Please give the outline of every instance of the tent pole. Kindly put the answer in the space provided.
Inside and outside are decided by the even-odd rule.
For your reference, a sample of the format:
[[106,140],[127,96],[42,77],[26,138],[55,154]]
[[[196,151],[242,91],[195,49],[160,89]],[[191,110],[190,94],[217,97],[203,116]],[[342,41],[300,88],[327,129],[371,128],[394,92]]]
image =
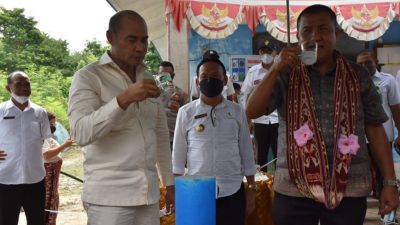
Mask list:
[[290,13],[289,4],[289,0],[286,0],[286,11],[287,27],[287,45],[290,46]]

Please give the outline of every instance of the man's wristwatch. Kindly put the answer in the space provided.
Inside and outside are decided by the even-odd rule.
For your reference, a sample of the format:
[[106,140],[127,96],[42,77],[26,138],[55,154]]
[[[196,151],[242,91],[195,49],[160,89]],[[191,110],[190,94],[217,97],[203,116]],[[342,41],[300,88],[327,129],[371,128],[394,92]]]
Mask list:
[[247,185],[247,188],[253,190],[255,193],[257,190],[257,188],[255,184],[251,184]]
[[400,183],[399,180],[383,180],[383,186],[386,187],[384,186],[389,187],[394,187],[398,188],[400,187]]

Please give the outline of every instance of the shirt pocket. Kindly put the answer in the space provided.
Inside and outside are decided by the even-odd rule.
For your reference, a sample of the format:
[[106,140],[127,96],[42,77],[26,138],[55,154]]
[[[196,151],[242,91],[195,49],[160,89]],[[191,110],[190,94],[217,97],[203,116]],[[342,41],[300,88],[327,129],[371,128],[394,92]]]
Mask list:
[[9,138],[7,137],[12,137],[16,135],[18,135],[14,132],[19,129],[15,129],[16,123],[15,124],[15,119],[0,119],[0,127],[1,125],[0,134],[0,138],[1,142],[5,143],[9,141],[14,140]]
[[192,159],[197,161],[201,161],[206,160],[211,158],[214,146],[213,137],[213,133],[212,129],[213,129],[209,116],[207,117],[192,120],[190,125],[188,124],[187,136],[188,144],[188,160]]
[[239,134],[239,124],[233,113],[229,112],[225,115],[222,115],[218,123],[218,120],[217,122],[219,137],[223,143],[224,144],[238,144]]
[[30,130],[27,132],[23,132],[26,134],[25,137],[28,141],[36,141],[42,139],[43,139],[42,132],[42,127],[40,127],[44,125],[37,121],[32,121],[27,124],[27,128]]

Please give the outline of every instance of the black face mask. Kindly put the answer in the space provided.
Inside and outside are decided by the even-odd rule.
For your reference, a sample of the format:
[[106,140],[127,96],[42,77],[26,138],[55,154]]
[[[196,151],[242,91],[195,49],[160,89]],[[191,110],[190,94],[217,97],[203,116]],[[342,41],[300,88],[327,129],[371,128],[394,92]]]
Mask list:
[[222,91],[224,86],[223,81],[212,77],[208,77],[207,79],[204,79],[200,81],[200,90],[205,96],[210,97],[215,97],[219,95]]
[[54,133],[56,131],[56,127],[54,126],[50,126],[51,132],[52,133]]

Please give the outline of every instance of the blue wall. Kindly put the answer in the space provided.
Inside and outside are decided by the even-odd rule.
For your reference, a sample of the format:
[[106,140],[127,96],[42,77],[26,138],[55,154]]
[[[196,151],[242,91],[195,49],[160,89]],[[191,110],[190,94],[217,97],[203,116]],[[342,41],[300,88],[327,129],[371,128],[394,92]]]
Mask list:
[[252,35],[250,30],[247,25],[239,25],[238,29],[231,35],[226,38],[222,39],[206,39],[201,36],[195,31],[191,28],[189,35],[189,60],[190,76],[192,77],[196,76],[196,68],[202,57],[203,49],[208,49],[217,51],[220,56],[221,61],[225,64],[227,71],[229,71],[228,64],[230,55],[252,55]]
[[[238,26],[238,29],[234,33],[226,38],[222,39],[207,39],[202,37],[195,31],[191,28],[189,35],[189,60],[190,76],[192,77],[196,76],[196,68],[198,64],[201,60],[203,49],[209,49],[216,50],[220,54],[221,60],[225,65],[229,72],[228,63],[230,55],[252,55],[252,34],[247,25],[243,24]],[[390,25],[389,29],[385,33],[382,37],[383,42],[400,42],[400,21],[393,21]],[[256,32],[265,32],[266,28],[262,25],[258,25],[256,28]],[[371,49],[377,41],[377,40],[369,41],[368,45]]]
[[[393,21],[390,25],[388,30],[386,31],[382,37],[383,43],[388,42],[386,43],[391,43],[395,42],[400,43],[400,21]],[[368,44],[369,48],[372,49],[374,45],[378,40],[373,40],[375,41],[370,41]]]

